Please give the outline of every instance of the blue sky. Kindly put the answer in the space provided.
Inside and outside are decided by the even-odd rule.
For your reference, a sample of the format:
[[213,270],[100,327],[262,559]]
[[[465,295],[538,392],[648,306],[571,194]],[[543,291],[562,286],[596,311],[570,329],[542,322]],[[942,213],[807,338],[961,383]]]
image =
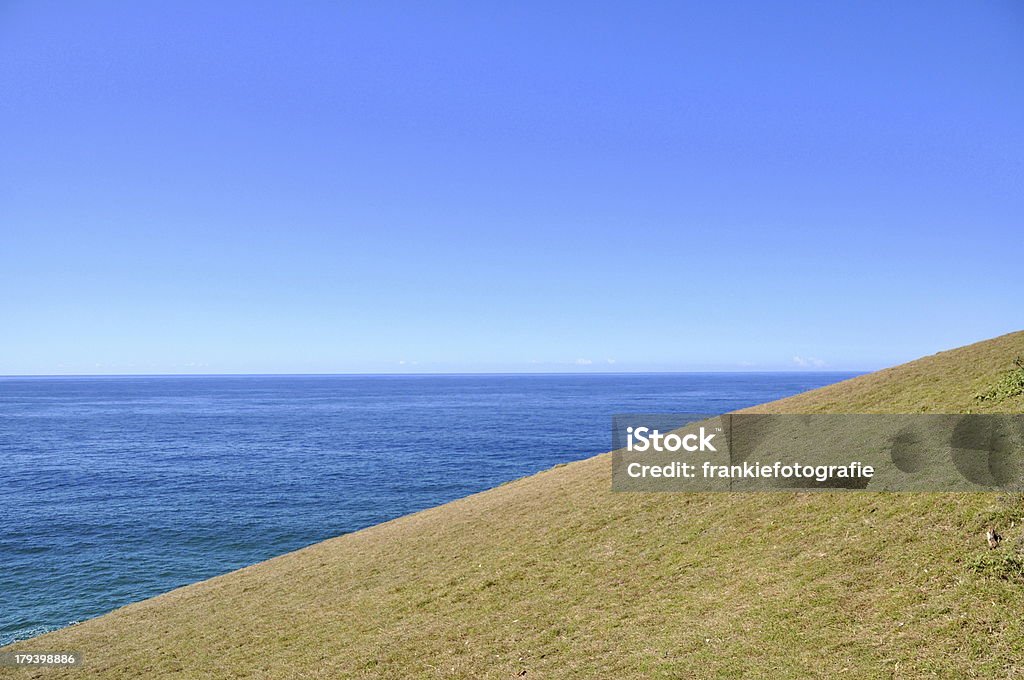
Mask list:
[[35,0],[0,4],[0,320],[0,374],[133,373],[871,369],[1021,328],[1024,294],[1024,6],[1016,2],[356,3],[51,3]]

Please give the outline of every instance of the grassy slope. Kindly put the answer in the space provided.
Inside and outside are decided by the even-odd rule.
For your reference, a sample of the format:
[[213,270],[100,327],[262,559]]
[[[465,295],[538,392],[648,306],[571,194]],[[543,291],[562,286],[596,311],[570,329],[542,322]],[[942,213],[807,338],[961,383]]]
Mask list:
[[[140,677],[515,677],[683,677],[729,675],[787,677],[848,673],[847,677],[1006,677],[1024,673],[1024,583],[978,575],[967,564],[986,552],[980,532],[994,518],[1008,539],[1001,550],[1014,551],[1024,509],[1018,501],[993,494],[618,494],[610,492],[608,455],[556,468],[465,499],[351,534],[115,611],[109,615],[20,644],[16,648],[84,651],[87,664],[67,676]],[[1024,355],[1024,333],[1016,333],[766,405],[761,410],[796,412],[957,412],[986,410],[1024,412],[1022,397],[980,407],[972,395],[994,383],[1015,355]],[[62,670],[6,671],[12,677],[57,677]]]

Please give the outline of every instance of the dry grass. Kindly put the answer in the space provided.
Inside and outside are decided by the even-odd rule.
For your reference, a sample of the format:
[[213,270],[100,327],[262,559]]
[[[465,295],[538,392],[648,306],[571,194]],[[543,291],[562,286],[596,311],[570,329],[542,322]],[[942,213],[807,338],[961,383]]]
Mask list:
[[980,399],[979,395],[996,387],[1015,368],[1014,359],[1024,354],[1024,332],[1016,332],[983,342],[935,354],[918,360],[774,402],[752,410],[777,412],[810,413],[1024,413],[1024,394],[998,399]]
[[[0,671],[2,677],[369,678],[889,677],[1024,677],[1024,583],[978,566],[991,558],[980,533],[988,522],[997,522],[1006,539],[1000,553],[1018,550],[1024,508],[1018,499],[986,494],[771,493],[751,494],[630,494],[610,492],[610,459],[607,455],[556,468],[471,497],[345,536],[121,609],[100,618],[14,646],[18,648],[84,652],[84,668]],[[975,399],[1024,353],[1024,332],[937,355],[761,407],[776,412],[1022,412],[1021,398],[991,404]]]

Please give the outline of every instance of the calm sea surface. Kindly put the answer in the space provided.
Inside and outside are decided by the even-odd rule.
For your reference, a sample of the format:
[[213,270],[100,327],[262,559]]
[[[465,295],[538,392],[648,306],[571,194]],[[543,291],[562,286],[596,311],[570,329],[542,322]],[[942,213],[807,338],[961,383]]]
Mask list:
[[593,455],[609,449],[611,415],[632,412],[723,412],[816,388],[853,374],[720,374],[451,376],[0,378],[0,645],[99,615],[111,609],[335,536],[476,492],[561,463]]

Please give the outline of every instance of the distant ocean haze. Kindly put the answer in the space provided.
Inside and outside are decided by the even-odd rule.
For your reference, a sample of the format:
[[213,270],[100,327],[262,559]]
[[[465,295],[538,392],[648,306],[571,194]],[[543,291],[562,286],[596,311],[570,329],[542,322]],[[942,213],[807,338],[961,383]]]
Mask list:
[[370,376],[233,376],[0,378],[0,599],[0,644],[39,634],[166,591],[326,539],[458,498],[555,465],[609,450],[611,418],[616,413],[659,412],[720,413],[813,389],[854,375],[837,373]]

